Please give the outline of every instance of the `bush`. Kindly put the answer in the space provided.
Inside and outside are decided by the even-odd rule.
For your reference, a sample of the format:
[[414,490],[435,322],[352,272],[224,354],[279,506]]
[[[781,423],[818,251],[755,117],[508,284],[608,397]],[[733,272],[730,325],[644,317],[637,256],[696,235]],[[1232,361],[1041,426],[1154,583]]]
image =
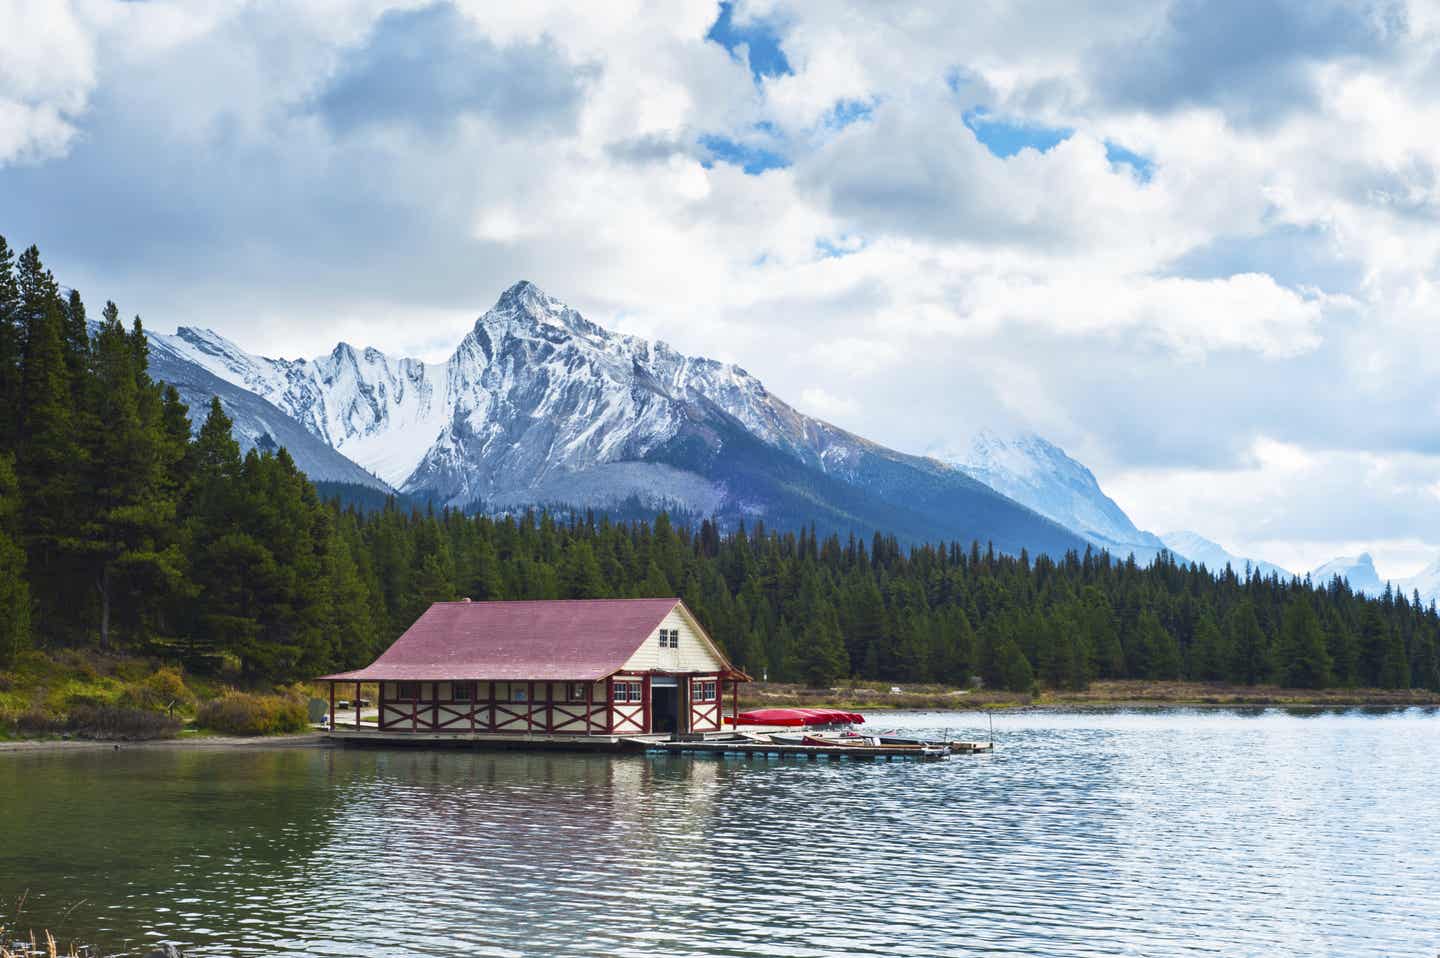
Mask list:
[[18,732],[25,735],[34,735],[55,734],[65,730],[66,724],[64,717],[45,710],[32,708],[22,711],[9,712],[2,717],[4,724],[11,726]]
[[66,730],[84,737],[104,739],[116,738],[130,740],[167,738],[174,737],[180,730],[183,724],[177,719],[143,709],[109,705],[87,706],[73,708],[65,725]]
[[306,703],[303,698],[291,695],[262,695],[232,691],[199,707],[196,719],[198,725],[211,730],[238,735],[263,735],[305,731],[309,726]]
[[173,708],[188,712],[195,707],[196,699],[193,693],[186,687],[183,676],[177,668],[163,666],[141,681],[126,688],[120,698],[121,704],[148,711],[169,713]]

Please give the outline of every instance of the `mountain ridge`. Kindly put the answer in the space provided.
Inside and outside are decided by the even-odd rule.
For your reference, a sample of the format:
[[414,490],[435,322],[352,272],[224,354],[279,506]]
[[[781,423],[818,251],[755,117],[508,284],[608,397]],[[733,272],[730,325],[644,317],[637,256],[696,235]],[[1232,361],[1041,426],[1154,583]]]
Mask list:
[[393,488],[460,507],[481,502],[494,509],[562,501],[588,508],[630,498],[683,504],[700,513],[803,524],[806,518],[836,530],[893,532],[905,539],[978,538],[1008,552],[1084,549],[1084,538],[960,470],[932,458],[901,453],[795,410],[739,366],[679,353],[665,343],[608,331],[525,280],[510,286],[464,335],[445,363],[429,363],[343,343],[314,359],[271,359],[250,353],[211,331],[187,327],[156,337],[170,353],[284,411],[310,434]]

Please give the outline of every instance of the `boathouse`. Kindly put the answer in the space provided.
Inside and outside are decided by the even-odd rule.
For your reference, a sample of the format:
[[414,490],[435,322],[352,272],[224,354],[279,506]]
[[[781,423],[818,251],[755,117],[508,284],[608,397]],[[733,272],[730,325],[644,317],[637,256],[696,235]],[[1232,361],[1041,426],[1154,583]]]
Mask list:
[[[578,736],[609,738],[660,733],[698,733],[721,730],[727,692],[735,715],[738,684],[749,677],[732,666],[683,602],[672,598],[645,599],[436,602],[369,667],[321,677],[330,684],[330,728],[337,737],[389,738],[566,740]],[[354,722],[350,729],[336,726],[336,686],[346,693],[353,686]],[[361,722],[361,683],[378,685],[376,724]]]

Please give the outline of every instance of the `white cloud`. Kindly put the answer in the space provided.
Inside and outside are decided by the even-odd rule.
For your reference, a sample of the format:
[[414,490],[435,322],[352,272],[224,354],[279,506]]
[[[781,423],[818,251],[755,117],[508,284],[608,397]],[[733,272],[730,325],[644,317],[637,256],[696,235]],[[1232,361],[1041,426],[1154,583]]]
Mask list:
[[[20,29],[0,34],[0,208],[12,243],[38,242],[59,275],[160,325],[208,324],[257,350],[288,355],[322,353],[338,338],[437,357],[510,281],[528,277],[601,321],[747,366],[780,395],[860,433],[911,451],[944,447],[977,425],[1030,425],[1080,455],[1146,526],[1190,525],[1231,545],[1273,548],[1278,562],[1365,538],[1440,547],[1440,517],[1427,490],[1440,480],[1440,397],[1440,106],[1440,17],[1428,3],[1360,21],[1304,3],[1025,2],[976,5],[960,18],[943,4],[752,2],[736,6],[736,22],[774,24],[793,72],[755,82],[746,64],[703,37],[718,12],[714,3],[459,3],[478,45],[513,72],[518,91],[499,104],[477,91],[449,117],[438,101],[452,76],[415,88],[432,124],[337,124],[323,114],[325,94],[346,78],[365,119],[364,78],[384,84],[385,56],[366,58],[378,29],[437,9],[420,2],[201,3],[21,0]],[[1070,131],[1053,148],[994,156],[964,119],[977,106],[1003,120]],[[698,146],[702,134],[782,152],[791,165],[752,176]],[[1295,26],[1242,49],[1212,40],[1241,27],[1250,7]],[[1147,89],[1114,65],[1119,52],[1168,67]],[[1146,177],[1108,155],[1115,144],[1145,158]],[[864,103],[869,114],[837,130],[835,108]],[[1324,247],[1323,263],[1299,249],[1297,236]]]
[[68,0],[14,0],[5,12],[5,29],[0,32],[0,169],[8,162],[38,162],[64,152],[77,134],[75,123],[84,110],[96,77],[91,41],[77,21]]

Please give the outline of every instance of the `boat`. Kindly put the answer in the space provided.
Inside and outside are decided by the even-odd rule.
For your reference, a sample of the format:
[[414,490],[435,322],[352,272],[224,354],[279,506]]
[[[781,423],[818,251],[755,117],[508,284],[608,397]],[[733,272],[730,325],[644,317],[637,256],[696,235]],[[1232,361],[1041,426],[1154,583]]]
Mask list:
[[727,717],[725,722],[735,725],[751,725],[784,727],[845,726],[864,723],[864,716],[858,713],[828,708],[766,708],[741,713],[735,717]]

